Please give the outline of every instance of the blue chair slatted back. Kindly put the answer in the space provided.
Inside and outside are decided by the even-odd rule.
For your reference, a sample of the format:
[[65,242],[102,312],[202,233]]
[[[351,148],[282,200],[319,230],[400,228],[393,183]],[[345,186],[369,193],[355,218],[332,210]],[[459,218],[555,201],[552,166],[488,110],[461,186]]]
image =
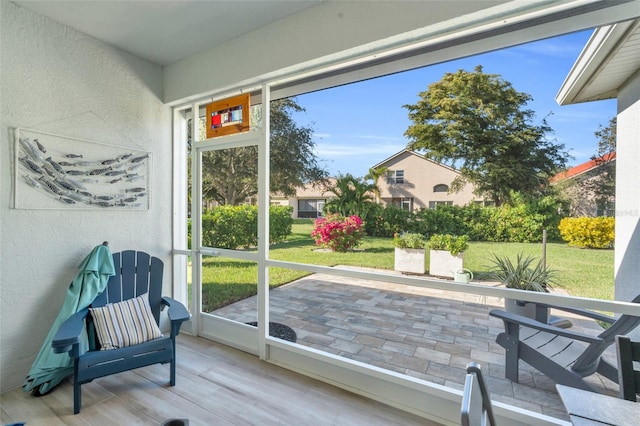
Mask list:
[[130,250],[112,254],[115,268],[115,275],[110,278],[104,291],[92,302],[92,307],[100,307],[110,303],[116,303],[148,293],[150,307],[156,321],[159,325],[161,304],[163,272],[163,263],[159,258],[153,257],[144,252]]

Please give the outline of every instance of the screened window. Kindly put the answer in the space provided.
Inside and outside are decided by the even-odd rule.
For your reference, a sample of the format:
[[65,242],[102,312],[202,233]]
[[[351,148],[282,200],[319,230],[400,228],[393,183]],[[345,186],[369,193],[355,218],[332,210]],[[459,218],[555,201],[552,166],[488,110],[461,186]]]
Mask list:
[[387,174],[387,182],[390,184],[400,184],[404,183],[404,170],[389,170]]
[[429,208],[432,209],[436,208],[436,206],[441,205],[453,205],[453,201],[429,201]]
[[411,211],[413,208],[413,198],[409,197],[396,197],[398,198],[393,198],[391,199],[391,203],[393,206],[401,208],[403,210]]
[[325,201],[324,199],[299,199],[298,202],[298,218],[314,218],[321,217]]

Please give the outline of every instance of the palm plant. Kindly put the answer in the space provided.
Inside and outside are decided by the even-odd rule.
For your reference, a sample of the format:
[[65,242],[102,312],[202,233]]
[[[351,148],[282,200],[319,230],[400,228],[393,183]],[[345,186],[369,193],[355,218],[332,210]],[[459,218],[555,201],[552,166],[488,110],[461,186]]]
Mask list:
[[369,183],[365,180],[361,178],[357,178],[350,174],[347,174],[343,176],[339,176],[336,180],[335,186],[328,188],[329,192],[333,193],[336,197],[326,203],[325,208],[328,213],[337,213],[344,216],[356,215],[362,218],[366,217],[370,207],[373,203],[373,195],[377,189],[376,183]]
[[515,263],[512,262],[510,258],[495,255],[490,270],[480,275],[478,278],[489,280],[498,281],[504,284],[506,288],[542,292],[547,292],[551,286],[557,284],[557,274],[555,270],[547,269],[540,259],[536,264],[533,256],[525,256],[521,253],[517,255]]
[[377,185],[378,179],[383,176],[385,176],[388,170],[388,167],[379,167],[377,168],[370,168],[368,172],[365,176],[365,180],[369,179],[373,180],[373,184],[374,188],[372,190],[375,196],[375,202],[379,204],[380,195],[380,191]]

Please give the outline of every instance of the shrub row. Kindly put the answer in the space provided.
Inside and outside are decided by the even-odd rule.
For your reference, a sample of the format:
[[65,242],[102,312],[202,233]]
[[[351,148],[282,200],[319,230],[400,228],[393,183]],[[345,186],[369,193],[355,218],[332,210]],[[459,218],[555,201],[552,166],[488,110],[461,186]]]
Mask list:
[[475,205],[461,206],[442,205],[432,209],[422,209],[415,212],[410,212],[391,206],[374,208],[365,220],[365,229],[368,235],[390,237],[397,233],[407,232],[424,234],[428,239],[435,234],[467,235],[475,241],[516,242],[538,242],[542,240],[543,229],[547,229],[548,240],[560,240],[558,225],[561,219],[558,202],[551,197],[545,197],[539,200],[528,202],[517,198],[513,204],[499,207],[483,207]]
[[[253,205],[240,205],[236,206],[226,205],[218,207],[211,212],[203,214],[202,220],[203,232],[203,246],[233,249],[253,247],[257,246],[257,219],[258,215],[257,206]],[[293,221],[292,216],[293,207],[287,206],[270,206],[270,243],[282,242],[291,233]],[[189,241],[191,241],[191,222],[189,222]]]
[[586,217],[578,218],[565,218],[561,220],[559,227],[560,233],[562,237],[570,246],[582,248],[612,248],[614,243],[615,229],[615,220],[611,217],[596,217],[592,218]]

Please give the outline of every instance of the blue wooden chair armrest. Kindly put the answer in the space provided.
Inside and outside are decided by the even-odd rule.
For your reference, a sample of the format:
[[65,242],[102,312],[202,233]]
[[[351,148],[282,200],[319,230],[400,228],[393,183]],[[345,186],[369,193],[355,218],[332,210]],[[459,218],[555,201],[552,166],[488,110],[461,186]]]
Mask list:
[[162,305],[168,307],[168,317],[171,322],[172,336],[176,336],[179,334],[179,330],[182,323],[187,320],[190,320],[191,316],[190,314],[184,305],[174,299],[167,297],[162,297]]
[[505,326],[509,323],[523,326],[554,334],[589,343],[601,342],[604,340],[599,337],[576,332],[567,329],[563,329],[546,324],[526,317],[499,310],[491,310],[490,315],[501,319],[505,322]]
[[567,307],[537,303],[538,305],[547,307],[549,308],[561,310],[572,313],[599,321],[605,322],[609,324],[613,324],[616,320],[616,318],[586,309]]
[[52,346],[55,353],[61,353],[70,352],[72,349],[74,344],[80,344],[80,337],[85,324],[84,321],[88,313],[88,308],[86,308],[74,314],[61,324],[52,341]]

